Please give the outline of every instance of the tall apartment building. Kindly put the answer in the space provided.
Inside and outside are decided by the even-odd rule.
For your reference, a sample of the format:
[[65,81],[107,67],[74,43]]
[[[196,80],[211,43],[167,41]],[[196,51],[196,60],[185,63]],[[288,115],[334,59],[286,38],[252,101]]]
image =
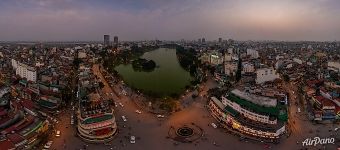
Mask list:
[[114,44],[118,44],[118,36],[114,36]]
[[109,46],[110,44],[110,35],[104,35],[104,46]]
[[29,82],[30,81],[36,82],[37,77],[37,73],[36,68],[23,63],[19,63],[21,62],[14,60],[16,59],[13,59],[11,60],[12,66],[16,71],[16,75],[18,75],[22,78],[26,78]]

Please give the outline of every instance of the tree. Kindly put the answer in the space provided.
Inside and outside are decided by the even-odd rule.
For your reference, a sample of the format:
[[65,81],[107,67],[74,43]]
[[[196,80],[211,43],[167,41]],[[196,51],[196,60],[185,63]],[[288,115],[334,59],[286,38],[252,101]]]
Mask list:
[[99,82],[99,86],[100,88],[104,88],[104,84],[101,82]]
[[285,82],[289,82],[290,80],[289,76],[286,74],[283,75],[283,79]]
[[77,68],[79,68],[80,63],[82,63],[82,60],[79,58],[75,58],[73,61],[73,66]]
[[243,59],[239,58],[237,71],[236,74],[236,81],[238,82],[241,78],[242,74],[241,76],[242,66],[242,60]]

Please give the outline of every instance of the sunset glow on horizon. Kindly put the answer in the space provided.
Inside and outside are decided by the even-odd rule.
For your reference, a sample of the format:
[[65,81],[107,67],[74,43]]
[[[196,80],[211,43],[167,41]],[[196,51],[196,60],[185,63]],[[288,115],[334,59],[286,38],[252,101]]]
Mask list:
[[209,40],[215,40],[219,37],[241,40],[331,40],[340,40],[340,1],[336,0],[287,0],[283,1],[277,0],[216,0],[212,1],[192,0],[175,0],[171,1],[163,0],[142,0],[138,1],[130,0],[102,0],[98,1],[84,0],[2,0],[0,3],[0,22],[1,30],[0,40],[100,40],[103,34],[111,34],[118,35],[124,40],[158,39],[171,40],[186,39],[191,40],[205,37]]

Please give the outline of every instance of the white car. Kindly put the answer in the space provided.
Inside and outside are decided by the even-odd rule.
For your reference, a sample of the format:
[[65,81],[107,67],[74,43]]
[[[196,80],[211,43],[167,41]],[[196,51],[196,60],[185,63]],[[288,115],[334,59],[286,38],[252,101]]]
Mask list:
[[135,136],[131,136],[130,139],[130,143],[133,144],[137,141],[135,141]]
[[125,107],[124,106],[120,101],[119,104],[121,107]]
[[166,116],[158,114],[157,117],[160,118],[164,118]]
[[298,113],[302,112],[301,111],[300,107],[299,109],[298,107]]
[[139,114],[143,113],[139,110],[134,111],[138,114]]
[[58,129],[56,132],[56,136],[55,134],[56,137],[60,137],[60,133],[61,133]]
[[117,102],[114,102],[115,107],[118,107]]
[[44,146],[44,148],[49,149],[53,143],[53,141],[48,141]]
[[211,124],[213,128],[217,128],[217,125],[215,123],[211,123]]
[[122,119],[125,123],[127,120],[128,119],[124,116],[122,116]]

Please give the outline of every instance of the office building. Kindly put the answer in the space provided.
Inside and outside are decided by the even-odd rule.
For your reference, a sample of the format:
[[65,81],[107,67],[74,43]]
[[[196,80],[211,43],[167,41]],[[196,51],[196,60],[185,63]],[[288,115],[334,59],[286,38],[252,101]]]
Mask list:
[[104,35],[104,46],[109,46],[110,44],[110,35]]
[[114,36],[114,44],[118,44],[118,36]]

